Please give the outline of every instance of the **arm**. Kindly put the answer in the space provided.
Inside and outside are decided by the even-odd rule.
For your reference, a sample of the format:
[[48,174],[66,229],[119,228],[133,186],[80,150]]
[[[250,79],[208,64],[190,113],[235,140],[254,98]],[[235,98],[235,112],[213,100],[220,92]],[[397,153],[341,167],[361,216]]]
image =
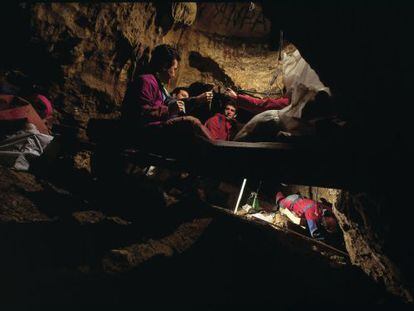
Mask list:
[[188,111],[192,111],[196,109],[199,109],[203,107],[208,107],[208,110],[211,110],[211,105],[213,97],[213,93],[214,92],[210,91],[209,92],[205,92],[197,96],[191,97],[184,99],[183,100],[187,106],[188,110]]
[[247,110],[254,113],[259,113],[268,110],[279,110],[289,105],[290,100],[286,97],[282,97],[277,99],[270,98],[260,99],[256,98],[246,95],[242,95],[238,94],[236,99],[238,104],[239,108]]
[[160,92],[158,84],[148,79],[139,76],[137,83],[137,94],[136,103],[141,109],[140,117],[151,120],[156,121],[168,118],[168,106],[161,104],[156,105],[157,100]]
[[241,95],[236,93],[232,89],[228,88],[225,93],[225,95],[231,98],[236,101],[239,108],[244,109],[253,113],[260,113],[267,110],[279,110],[289,105],[290,101],[289,97],[283,97],[276,99],[270,98],[260,99],[247,95]]
[[171,118],[172,118],[185,115],[186,114],[186,110],[184,101],[180,100],[175,99],[177,98],[168,97],[170,98],[166,98],[164,102],[165,104],[168,108],[168,117]]

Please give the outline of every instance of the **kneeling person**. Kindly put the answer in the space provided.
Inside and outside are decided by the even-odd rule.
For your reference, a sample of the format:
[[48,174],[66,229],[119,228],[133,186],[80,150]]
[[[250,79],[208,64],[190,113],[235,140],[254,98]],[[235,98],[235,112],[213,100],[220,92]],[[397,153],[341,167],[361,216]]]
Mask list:
[[297,217],[305,219],[310,233],[312,237],[321,240],[325,239],[325,232],[333,233],[337,231],[338,227],[337,221],[332,211],[332,208],[328,204],[324,204],[307,198],[297,194],[292,194],[286,197],[285,197],[281,191],[276,194],[276,205],[280,208],[285,208],[294,213]]

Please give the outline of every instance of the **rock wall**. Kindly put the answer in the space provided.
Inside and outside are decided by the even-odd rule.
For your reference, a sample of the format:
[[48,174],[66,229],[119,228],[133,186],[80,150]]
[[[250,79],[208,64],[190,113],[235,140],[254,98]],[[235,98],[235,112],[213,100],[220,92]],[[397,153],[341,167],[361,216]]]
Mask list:
[[124,95],[133,60],[148,57],[153,47],[164,42],[177,46],[183,56],[177,80],[169,87],[186,86],[196,81],[260,90],[266,89],[275,68],[276,52],[270,51],[265,43],[270,29],[270,22],[264,16],[259,5],[249,12],[249,3],[216,3],[187,4],[181,3],[181,11],[170,4],[136,3],[107,3],[91,4],[69,3],[38,3],[29,8],[31,12],[33,37],[32,42],[43,46],[44,52],[57,61],[59,67],[53,72],[60,72],[58,76],[50,72],[50,87],[49,92],[59,112],[73,116],[83,129],[90,117],[107,118],[116,117]]
[[[413,302],[413,291],[409,281],[412,277],[412,269],[410,264],[401,252],[408,254],[412,251],[412,247],[404,242],[404,235],[398,232],[409,233],[409,228],[404,220],[398,217],[399,211],[390,208],[390,193],[375,194],[362,192],[356,193],[342,190],[307,186],[291,185],[286,188],[286,193],[294,193],[298,192],[314,200],[324,198],[333,205],[335,215],[342,230],[345,244],[352,263],[358,266],[368,275],[376,281],[383,285],[393,294],[400,297],[406,302]],[[390,243],[393,245],[391,251]]]
[[[30,39],[30,44],[22,43],[18,52],[14,45],[7,45],[8,57],[15,57],[13,62],[20,70],[25,70],[44,85],[55,105],[59,122],[73,125],[79,129],[82,137],[89,118],[113,118],[119,116],[119,110],[134,60],[148,58],[152,48],[161,43],[175,44],[182,53],[181,67],[176,81],[171,87],[185,85],[198,81],[259,90],[265,90],[274,71],[277,53],[269,48],[276,26],[270,22],[258,4],[252,9],[249,3],[201,3],[176,10],[169,4],[154,3],[34,3],[21,6],[22,15],[9,17],[10,28],[19,29],[18,36],[22,41]],[[394,293],[407,301],[412,301],[413,273],[409,268],[412,248],[397,243],[409,235],[407,224],[408,220],[393,213],[384,214],[390,206],[398,208],[406,203],[400,198],[399,204],[388,202],[385,206],[376,196],[373,200],[371,195],[342,192],[326,192],[305,187],[303,193],[315,198],[323,196],[335,205],[337,215],[344,233],[347,248],[353,261],[375,280],[382,282]],[[354,67],[365,68],[364,66],[348,66],[353,59],[345,59],[339,72],[336,66],[337,59],[328,47],[321,54],[319,48],[308,44],[306,56],[313,55],[313,59],[324,60],[319,63],[331,68],[328,73],[351,71],[350,75],[342,74],[332,75],[329,79],[335,79],[346,89],[348,79],[354,75]],[[369,100],[370,93],[357,87],[348,93],[360,95],[362,91],[365,106],[360,101],[353,103],[359,112],[360,107],[378,106],[377,101]],[[319,35],[298,25],[299,38],[309,37],[310,44]],[[333,50],[343,49],[344,39],[333,39],[336,44]],[[357,75],[357,81],[368,82],[371,75]],[[377,59],[384,60],[392,59],[379,55],[369,63],[373,69]],[[322,19],[316,23],[322,29],[330,29]],[[27,29],[15,27],[24,24],[30,19],[30,25]],[[82,154],[81,161],[86,162],[87,154]],[[364,44],[369,36],[361,36]],[[275,11],[271,13],[277,17],[279,13]],[[371,85],[377,86],[377,79]],[[306,11],[302,17],[309,16]],[[388,200],[394,196],[388,194]],[[398,226],[401,221],[405,224]]]
[[[356,265],[361,267],[369,276],[378,282],[383,283],[390,292],[401,297],[404,301],[412,303],[414,301],[412,287],[409,282],[412,281],[412,272],[411,263],[407,262],[407,258],[412,251],[412,247],[409,242],[405,243],[405,235],[410,233],[409,227],[406,227],[406,222],[399,218],[399,211],[392,209],[389,200],[386,195],[376,195],[365,193],[351,193],[343,190],[338,197],[336,204],[335,214],[343,231],[345,243],[352,262]],[[398,234],[403,231],[405,234]]]
[[57,111],[65,112],[81,121],[81,125],[85,125],[89,117],[97,117],[102,116],[113,117],[122,100],[128,78],[128,70],[134,55],[141,55],[146,48],[151,48],[162,40],[155,24],[156,9],[149,3],[104,4],[54,3],[39,3],[32,7],[32,20],[34,35],[34,42],[42,42],[52,57],[57,59],[60,65],[61,77],[50,77],[51,83],[50,95],[54,100]]

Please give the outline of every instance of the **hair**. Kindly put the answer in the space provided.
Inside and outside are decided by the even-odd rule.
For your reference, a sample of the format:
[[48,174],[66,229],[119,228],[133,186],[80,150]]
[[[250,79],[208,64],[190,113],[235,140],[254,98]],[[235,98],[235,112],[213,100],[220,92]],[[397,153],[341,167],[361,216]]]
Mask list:
[[189,93],[189,91],[187,87],[176,87],[171,93],[171,95],[176,94],[177,94],[182,90],[187,91],[185,92]]
[[166,44],[162,44],[155,47],[152,52],[152,56],[150,62],[149,61],[149,66],[153,72],[160,72],[166,70],[170,67],[172,66],[174,60],[180,61],[180,57],[179,53],[175,48],[171,46]]
[[237,114],[238,110],[238,108],[237,104],[233,101],[228,101],[224,103],[224,109],[229,105],[233,106],[235,109]]
[[327,232],[330,233],[334,233],[338,231],[338,223],[336,218],[332,215],[328,216],[326,216],[322,217],[322,225]]
[[188,88],[189,93],[191,97],[197,96],[205,92],[211,91],[215,85],[201,82],[193,82]]

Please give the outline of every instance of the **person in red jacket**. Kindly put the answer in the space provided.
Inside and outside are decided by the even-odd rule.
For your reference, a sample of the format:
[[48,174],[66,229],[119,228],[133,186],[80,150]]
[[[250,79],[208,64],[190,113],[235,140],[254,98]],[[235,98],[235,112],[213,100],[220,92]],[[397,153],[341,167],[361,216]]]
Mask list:
[[[148,72],[147,74],[142,74],[135,78],[129,85],[124,100],[121,111],[123,124],[130,131],[136,132],[136,129],[140,129],[155,131],[163,136],[167,135],[182,140],[191,139],[195,135],[211,139],[210,133],[198,119],[194,117],[186,115],[185,106],[184,101],[171,97],[165,87],[175,77],[180,59],[178,51],[169,45],[164,44],[158,46],[153,50]],[[211,98],[208,98],[209,94],[203,94],[198,100],[208,103]]]
[[332,210],[332,208],[329,204],[315,201],[297,194],[292,194],[286,197],[279,191],[276,195],[276,205],[280,208],[285,208],[293,212],[297,216],[305,219],[311,236],[317,239],[321,240],[325,239],[325,232],[332,233],[337,231],[338,224]]
[[236,106],[232,103],[227,103],[224,110],[224,114],[222,113],[218,113],[209,119],[205,122],[205,126],[209,129],[213,140],[224,140],[229,141],[234,137],[237,132],[238,127],[236,119],[237,113],[236,115],[237,110]]
[[246,110],[255,114],[257,114],[267,110],[279,110],[289,105],[290,101],[289,97],[281,97],[276,99],[272,98],[266,98],[260,99],[247,95],[238,94],[229,87],[224,94],[228,97],[236,101],[238,108]]

